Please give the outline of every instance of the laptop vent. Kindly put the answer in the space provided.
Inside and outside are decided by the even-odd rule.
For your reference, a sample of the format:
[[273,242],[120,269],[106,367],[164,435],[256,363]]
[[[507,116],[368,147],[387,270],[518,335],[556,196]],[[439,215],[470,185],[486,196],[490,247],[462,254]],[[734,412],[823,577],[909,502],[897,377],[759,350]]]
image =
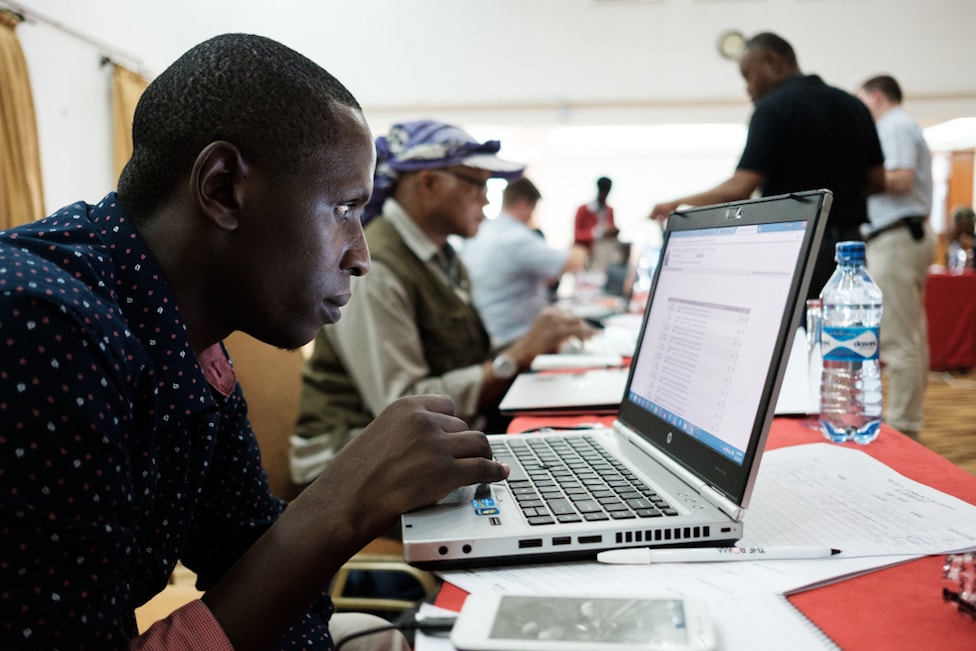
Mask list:
[[697,540],[710,537],[710,527],[693,526],[695,527],[679,527],[629,531],[616,533],[616,544],[666,541]]

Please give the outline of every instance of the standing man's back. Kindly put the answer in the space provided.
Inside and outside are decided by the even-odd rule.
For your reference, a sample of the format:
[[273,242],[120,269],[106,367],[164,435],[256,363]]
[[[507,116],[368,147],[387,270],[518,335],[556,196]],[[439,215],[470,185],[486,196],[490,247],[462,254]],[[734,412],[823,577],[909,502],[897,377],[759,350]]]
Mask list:
[[834,196],[829,217],[829,227],[857,231],[866,219],[867,184],[866,169],[879,164],[877,140],[866,127],[870,125],[870,118],[857,99],[845,91],[828,85],[818,75],[796,75],[788,78],[757,103],[750,121],[749,137],[737,167],[761,172],[765,177],[760,189],[765,197],[811,188],[815,185],[830,188]]
[[863,105],[851,94],[825,84],[819,76],[801,74],[793,49],[788,42],[775,34],[761,33],[748,40],[739,62],[740,71],[755,106],[744,150],[733,176],[710,190],[657,205],[652,212],[652,217],[663,218],[683,204],[700,205],[748,199],[757,189],[765,196],[822,188],[829,188],[835,196],[807,296],[817,296],[833,270],[834,247],[837,241],[860,239],[860,224],[867,221],[867,195],[883,190],[883,157],[871,116]]

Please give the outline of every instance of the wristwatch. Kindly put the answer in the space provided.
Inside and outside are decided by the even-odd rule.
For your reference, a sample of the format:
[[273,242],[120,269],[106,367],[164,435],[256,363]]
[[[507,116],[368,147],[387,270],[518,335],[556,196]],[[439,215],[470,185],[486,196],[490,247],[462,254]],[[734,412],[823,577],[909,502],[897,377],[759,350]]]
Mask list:
[[495,357],[492,362],[492,372],[494,377],[498,379],[505,380],[510,379],[516,375],[518,371],[518,364],[509,356],[503,353]]

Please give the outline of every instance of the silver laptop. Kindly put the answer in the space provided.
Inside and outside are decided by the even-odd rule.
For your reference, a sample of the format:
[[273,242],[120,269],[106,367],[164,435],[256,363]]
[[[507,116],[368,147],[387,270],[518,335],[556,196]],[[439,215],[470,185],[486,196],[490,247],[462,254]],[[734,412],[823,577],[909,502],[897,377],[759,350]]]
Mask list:
[[693,209],[671,214],[619,410],[612,427],[580,431],[490,436],[495,457],[513,468],[507,481],[461,488],[438,503],[401,516],[405,561],[426,569],[442,569],[594,558],[599,551],[630,546],[728,546],[743,536],[743,522],[765,444],[832,197],[828,190],[819,190]]
[[630,244],[626,262],[613,262],[607,265],[602,290],[592,295],[576,296],[562,300],[558,304],[562,309],[588,321],[593,325],[599,327],[605,319],[627,312],[633,297],[638,282],[639,268],[643,257],[648,253],[648,243],[644,241],[637,241]]
[[583,413],[602,414],[615,414],[618,410],[629,378],[629,370],[625,368],[607,368],[555,373],[523,373],[518,375],[499,404],[500,413],[507,415],[567,415]]

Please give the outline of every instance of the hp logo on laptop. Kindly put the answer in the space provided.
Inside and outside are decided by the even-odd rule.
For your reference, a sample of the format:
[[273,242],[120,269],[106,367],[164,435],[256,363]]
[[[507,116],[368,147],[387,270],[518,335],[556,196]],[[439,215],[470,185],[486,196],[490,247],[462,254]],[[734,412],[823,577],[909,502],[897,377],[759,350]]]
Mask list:
[[666,442],[667,444],[671,444],[673,436],[673,432],[669,431],[666,438]]
[[733,207],[727,208],[725,216],[726,219],[740,219],[742,216],[742,211],[741,207]]

